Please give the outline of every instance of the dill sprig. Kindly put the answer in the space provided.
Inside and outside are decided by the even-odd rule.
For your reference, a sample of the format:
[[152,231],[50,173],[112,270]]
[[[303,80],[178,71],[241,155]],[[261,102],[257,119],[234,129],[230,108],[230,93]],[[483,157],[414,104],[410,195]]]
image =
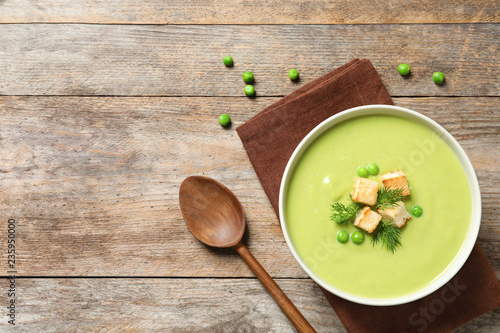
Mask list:
[[381,221],[375,230],[371,242],[374,247],[379,241],[384,248],[384,246],[393,253],[395,252],[397,246],[401,245],[401,230],[394,225],[390,223]]
[[356,203],[352,202],[346,205],[339,202],[337,202],[331,205],[332,213],[330,219],[338,224],[342,224],[355,218],[358,211],[359,207]]
[[378,196],[375,205],[378,208],[385,209],[390,208],[394,208],[398,206],[397,202],[400,201],[408,195],[402,195],[403,191],[403,188],[392,189],[388,188],[380,187],[378,191]]

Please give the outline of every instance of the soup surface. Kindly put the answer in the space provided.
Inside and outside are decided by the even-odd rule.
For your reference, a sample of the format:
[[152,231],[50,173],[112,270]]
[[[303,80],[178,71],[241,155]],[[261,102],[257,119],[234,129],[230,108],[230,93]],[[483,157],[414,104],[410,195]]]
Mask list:
[[[354,295],[371,298],[392,298],[407,295],[424,288],[441,275],[454,260],[467,236],[471,219],[471,193],[465,173],[457,158],[445,142],[425,126],[404,118],[386,115],[368,115],[343,121],[325,132],[308,147],[294,168],[287,192],[284,214],[290,237],[297,252],[311,269],[322,279],[336,288]],[[331,213],[330,204],[339,201],[347,204],[358,166],[366,166],[371,163],[377,163],[380,169],[380,174],[400,169],[406,174],[411,191],[411,196],[404,200],[408,212],[414,204],[423,207],[422,217],[413,217],[401,231],[401,244],[394,254],[378,244],[374,247],[371,243],[372,236],[366,233],[364,243],[357,245],[349,241],[343,245],[336,240],[336,233],[340,230],[347,230],[349,234],[358,229],[351,224],[337,225],[329,219]],[[377,176],[369,176],[368,179],[380,182]]]

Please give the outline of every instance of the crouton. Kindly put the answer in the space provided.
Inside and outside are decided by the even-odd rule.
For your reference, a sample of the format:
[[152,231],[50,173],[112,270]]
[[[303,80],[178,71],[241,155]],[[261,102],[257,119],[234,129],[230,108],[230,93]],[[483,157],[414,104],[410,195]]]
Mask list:
[[351,197],[353,201],[362,203],[368,205],[374,205],[377,199],[379,186],[377,182],[369,180],[364,178],[356,177],[355,179],[353,192],[351,193]]
[[387,222],[391,222],[399,228],[401,228],[405,225],[407,221],[411,219],[411,216],[406,210],[404,202],[398,200],[398,206],[394,208],[378,209],[378,213],[382,216],[383,220]]
[[363,229],[370,233],[374,231],[381,220],[382,216],[375,212],[370,209],[369,207],[365,206],[357,215],[353,224],[358,227]]
[[410,195],[410,192],[406,178],[406,176],[403,172],[402,170],[396,170],[389,173],[384,174],[379,176],[379,178],[383,185],[386,189],[390,187],[390,189],[394,190],[395,189],[403,189],[402,195],[407,196],[405,195]]

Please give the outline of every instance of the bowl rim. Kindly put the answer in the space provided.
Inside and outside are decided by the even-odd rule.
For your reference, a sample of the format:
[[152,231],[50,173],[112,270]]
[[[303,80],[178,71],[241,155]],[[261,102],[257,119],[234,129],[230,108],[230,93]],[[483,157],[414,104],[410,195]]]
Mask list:
[[[450,281],[466,262],[475,244],[479,231],[481,220],[481,198],[479,185],[475,171],[467,155],[456,139],[445,129],[432,119],[415,111],[405,108],[396,106],[375,104],[356,107],[340,112],[323,121],[306,135],[295,149],[287,163],[280,185],[279,200],[279,215],[281,227],[287,244],[295,259],[306,273],[317,283],[326,290],[344,299],[360,304],[376,306],[390,306],[408,303],[422,298],[434,292]],[[285,193],[293,170],[301,155],[317,137],[335,125],[345,120],[361,116],[380,114],[397,116],[416,121],[430,129],[435,133],[447,144],[457,157],[464,170],[467,177],[471,194],[472,207],[471,222],[466,239],[453,261],[449,265],[446,270],[427,286],[417,291],[407,295],[397,297],[376,299],[351,294],[334,287],[318,276],[312,269],[308,267],[295,249],[289,235],[285,220],[284,207]]]

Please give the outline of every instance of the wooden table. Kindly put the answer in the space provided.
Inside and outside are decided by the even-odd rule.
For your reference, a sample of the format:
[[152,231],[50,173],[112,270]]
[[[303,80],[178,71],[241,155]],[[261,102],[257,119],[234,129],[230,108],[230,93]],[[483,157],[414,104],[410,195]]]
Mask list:
[[[319,332],[341,332],[345,330],[319,290],[295,262],[284,241],[276,218],[234,129],[284,95],[356,57],[371,59],[397,105],[414,109],[441,123],[464,147],[476,170],[482,191],[483,217],[478,241],[498,276],[500,272],[499,220],[500,206],[500,128],[498,63],[500,32],[500,3],[495,0],[458,1],[408,0],[371,1],[363,0],[244,1],[114,0],[72,1],[50,0],[0,0],[0,170],[2,226],[0,230],[1,276],[8,276],[7,255],[8,219],[16,220],[16,325],[14,330],[2,314],[1,332],[292,332],[291,324],[244,263],[232,251],[214,251],[199,243],[187,230],[178,207],[179,183],[188,175],[201,174],[218,179],[235,191],[247,213],[249,248]],[[495,310],[460,328],[457,332],[491,332],[500,330],[500,310]],[[244,98],[241,74],[248,69],[255,73],[257,99]],[[230,114],[234,125],[225,131],[216,121],[220,113]],[[413,75],[403,79],[395,67],[404,61],[411,65]],[[8,279],[1,279],[0,305],[7,306]],[[445,72],[446,83],[439,87],[432,82],[433,71]],[[302,79],[295,84],[286,77],[289,68],[298,68]],[[224,55],[233,55],[235,66],[227,69],[221,62]]]

